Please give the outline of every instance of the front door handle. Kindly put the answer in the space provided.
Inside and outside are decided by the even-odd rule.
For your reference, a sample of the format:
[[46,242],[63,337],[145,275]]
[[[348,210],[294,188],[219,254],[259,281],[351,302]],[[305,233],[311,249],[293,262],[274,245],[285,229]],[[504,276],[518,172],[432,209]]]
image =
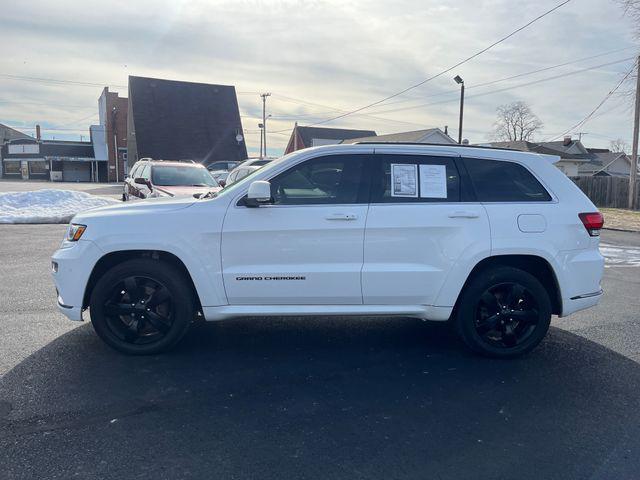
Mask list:
[[328,220],[339,220],[348,221],[355,220],[357,219],[357,215],[353,214],[345,214],[338,213],[334,214],[331,214],[324,217]]
[[455,212],[451,212],[448,216],[450,218],[478,218],[479,214],[477,212],[471,211],[453,211]]

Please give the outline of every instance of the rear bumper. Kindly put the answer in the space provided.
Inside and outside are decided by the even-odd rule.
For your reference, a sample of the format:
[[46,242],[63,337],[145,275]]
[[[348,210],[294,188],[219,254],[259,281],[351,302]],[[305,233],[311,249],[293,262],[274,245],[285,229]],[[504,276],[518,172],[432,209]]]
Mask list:
[[560,266],[561,278],[559,278],[562,295],[562,316],[566,316],[581,310],[597,305],[602,297],[603,293],[600,283],[604,272],[604,258],[596,247],[583,250],[568,251],[560,252],[558,262]]
[[563,312],[562,316],[566,316],[576,312],[582,310],[595,306],[599,303],[603,295],[603,290],[598,290],[600,291],[587,294],[580,295],[572,298],[567,301],[563,307]]

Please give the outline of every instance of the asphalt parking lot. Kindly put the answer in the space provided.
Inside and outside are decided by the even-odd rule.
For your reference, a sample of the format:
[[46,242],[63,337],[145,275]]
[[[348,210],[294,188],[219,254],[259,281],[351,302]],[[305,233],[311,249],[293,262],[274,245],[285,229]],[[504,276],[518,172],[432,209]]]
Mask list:
[[90,325],[70,322],[55,310],[55,294],[49,276],[49,257],[62,239],[64,225],[0,225],[0,479],[53,478],[192,478],[283,479],[290,478],[409,479],[637,479],[640,471],[640,265],[632,259],[640,250],[640,234],[605,231],[602,238],[612,256],[604,277],[605,296],[600,306],[566,319],[554,319],[550,334],[540,347],[527,357],[511,361],[488,360],[470,355],[446,327],[409,319],[251,319],[196,325],[174,352],[161,356],[127,357],[110,350],[95,336]]

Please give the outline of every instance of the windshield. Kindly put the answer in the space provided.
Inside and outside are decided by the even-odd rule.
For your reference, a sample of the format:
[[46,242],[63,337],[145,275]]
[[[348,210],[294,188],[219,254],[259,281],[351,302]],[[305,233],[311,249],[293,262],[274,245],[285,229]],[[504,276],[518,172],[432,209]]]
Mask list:
[[190,186],[213,187],[219,186],[215,180],[206,169],[188,166],[154,166],[152,169],[152,184],[159,186]]

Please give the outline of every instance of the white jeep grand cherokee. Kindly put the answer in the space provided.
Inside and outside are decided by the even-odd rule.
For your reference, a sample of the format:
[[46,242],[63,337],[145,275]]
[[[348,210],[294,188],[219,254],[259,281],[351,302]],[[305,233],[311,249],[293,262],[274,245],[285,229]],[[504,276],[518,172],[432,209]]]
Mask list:
[[376,315],[451,321],[466,344],[477,353],[507,358],[531,351],[547,333],[551,315],[565,316],[598,303],[602,294],[600,284],[604,263],[598,247],[603,217],[579,189],[552,163],[558,158],[514,151],[457,146],[393,144],[357,144],[310,148],[284,156],[216,194],[195,198],[158,199],[91,210],[76,216],[52,263],[60,310],[72,320],[80,320],[87,307],[96,333],[113,348],[129,354],[149,354],[167,350],[179,341],[199,311],[207,321],[249,316]]

